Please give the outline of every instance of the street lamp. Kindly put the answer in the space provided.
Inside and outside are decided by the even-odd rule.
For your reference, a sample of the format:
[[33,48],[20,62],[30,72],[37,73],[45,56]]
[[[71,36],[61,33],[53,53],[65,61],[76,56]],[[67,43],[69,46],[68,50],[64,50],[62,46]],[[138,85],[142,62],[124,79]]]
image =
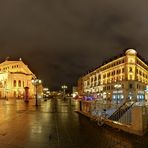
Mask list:
[[39,79],[35,78],[36,79],[32,79],[32,83],[35,87],[35,97],[36,101],[35,106],[38,106],[38,86],[43,82]]
[[118,84],[114,85],[114,86],[117,91],[117,95],[116,104],[118,104],[119,94],[119,89],[123,86],[121,84]]
[[66,85],[62,85],[61,87],[63,90],[63,98],[65,98],[65,91],[68,87]]

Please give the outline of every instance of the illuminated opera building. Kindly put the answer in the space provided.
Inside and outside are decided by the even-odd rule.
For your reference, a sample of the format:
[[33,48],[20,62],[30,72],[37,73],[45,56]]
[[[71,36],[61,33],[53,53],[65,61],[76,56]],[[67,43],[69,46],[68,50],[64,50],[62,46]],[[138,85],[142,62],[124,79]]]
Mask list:
[[28,88],[29,93],[29,97],[33,97],[34,93],[34,87],[31,80],[34,78],[35,78],[35,76],[30,70],[27,65],[25,65],[21,58],[17,61],[13,61],[5,60],[4,62],[0,64],[0,98],[24,98],[25,88]]
[[123,100],[134,100],[141,101],[145,99],[145,92],[146,86],[148,83],[148,65],[143,61],[141,59],[138,55],[135,49],[128,49],[127,51],[118,57],[115,58],[106,62],[106,63],[87,74],[82,77],[81,79],[82,83],[81,86],[77,86],[79,87],[83,87],[83,94],[87,95],[92,94],[97,96],[98,97],[103,98],[107,100],[119,103]]

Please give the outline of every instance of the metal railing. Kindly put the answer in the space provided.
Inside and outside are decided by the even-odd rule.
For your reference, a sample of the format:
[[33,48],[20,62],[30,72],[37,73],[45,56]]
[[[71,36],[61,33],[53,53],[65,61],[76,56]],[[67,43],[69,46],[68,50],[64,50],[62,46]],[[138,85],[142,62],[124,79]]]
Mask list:
[[105,119],[112,120],[110,121],[114,121],[124,124],[131,124],[131,113],[132,107],[134,103],[135,102],[129,101],[131,102],[124,102],[121,104],[117,106],[116,104],[104,102],[98,101],[94,101],[91,105],[91,115],[96,118],[99,122]]
[[111,120],[116,121],[123,124],[131,124],[131,113],[132,107],[134,103],[134,102],[131,101],[129,102],[122,103],[124,104],[118,108],[108,119]]
[[[91,120],[95,120],[99,126],[102,126],[104,123],[110,126],[119,128],[120,129],[127,132],[127,131],[134,132],[132,133],[137,133],[137,135],[139,135],[139,131],[144,133],[147,130],[148,126],[148,103],[143,101],[143,102],[126,101],[121,104],[117,106],[116,104],[105,102],[107,101],[96,100],[95,101],[90,103],[90,109],[88,113],[91,118]],[[140,118],[140,120],[137,120],[137,118]],[[137,126],[138,124],[138,128],[137,130]],[[139,123],[140,121],[140,125]],[[130,130],[131,128],[131,131]]]

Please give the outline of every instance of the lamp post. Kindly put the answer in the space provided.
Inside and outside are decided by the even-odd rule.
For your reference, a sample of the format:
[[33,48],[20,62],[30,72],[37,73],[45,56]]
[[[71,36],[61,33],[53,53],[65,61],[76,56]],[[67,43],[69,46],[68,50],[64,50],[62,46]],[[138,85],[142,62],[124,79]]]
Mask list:
[[121,84],[118,84],[114,85],[114,86],[117,91],[117,93],[116,104],[118,104],[119,94],[119,89],[123,86]]
[[35,87],[35,97],[36,101],[35,106],[38,106],[38,86],[43,82],[39,79],[35,78],[36,79],[32,79],[32,83]]
[[61,87],[63,90],[63,97],[65,100],[65,92],[68,87],[66,85],[62,85]]

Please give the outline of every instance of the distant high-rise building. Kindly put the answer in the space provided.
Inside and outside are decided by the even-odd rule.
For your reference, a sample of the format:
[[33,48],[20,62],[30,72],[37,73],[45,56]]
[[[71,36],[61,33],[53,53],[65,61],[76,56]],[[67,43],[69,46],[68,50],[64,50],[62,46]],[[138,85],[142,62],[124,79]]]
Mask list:
[[81,84],[79,89],[78,87],[78,91],[80,89],[85,94],[97,94],[99,98],[100,97],[110,101],[113,101],[119,103],[124,100],[135,100],[140,101],[145,99],[145,90],[146,86],[148,83],[148,65],[143,61],[141,59],[137,54],[136,50],[132,49],[128,49],[125,53],[111,60],[110,60],[101,66],[92,71],[81,78]]

